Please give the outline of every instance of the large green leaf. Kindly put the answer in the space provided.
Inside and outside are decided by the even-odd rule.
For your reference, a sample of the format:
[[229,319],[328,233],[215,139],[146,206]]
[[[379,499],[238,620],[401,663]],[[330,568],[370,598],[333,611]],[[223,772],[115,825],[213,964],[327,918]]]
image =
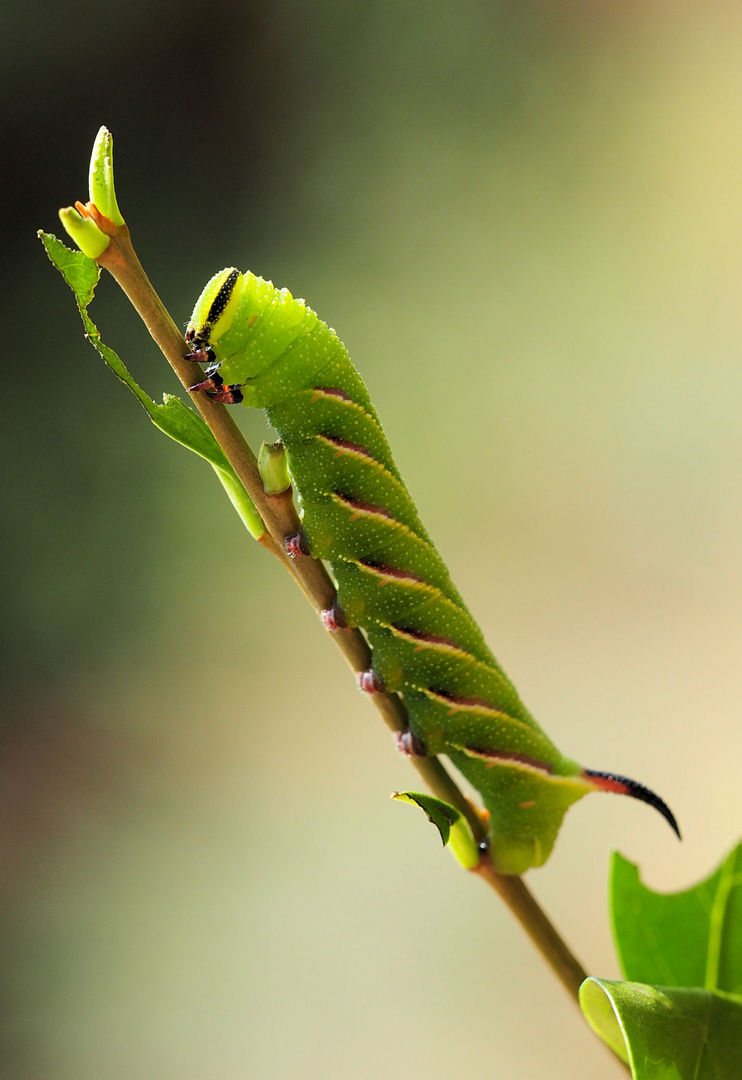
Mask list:
[[[656,893],[640,881],[638,868],[618,854],[614,855],[611,878],[611,901],[615,940],[624,975],[628,980],[665,986],[702,987],[742,995],[742,843],[731,852],[714,873],[692,889],[670,894]],[[739,1074],[742,1078],[742,1059]]]
[[580,1004],[590,1025],[631,1067],[634,1080],[739,1080],[742,1075],[742,906],[742,845],[737,846],[709,877],[691,889],[669,894],[656,893],[641,882],[637,866],[615,853],[611,878],[611,902],[616,946],[627,983],[588,979],[580,989]]
[[742,1075],[742,998],[705,989],[656,986],[633,982],[616,982],[591,978],[583,982],[580,992],[580,1004],[590,1025],[622,1059],[630,1064],[634,1080],[739,1080]]
[[265,527],[253,503],[203,419],[176,396],[165,394],[161,405],[157,403],[138,385],[116,353],[102,342],[98,329],[88,316],[87,308],[92,300],[100,275],[100,268],[96,263],[81,252],[69,249],[54,236],[40,231],[39,235],[52,263],[60,272],[75,295],[87,337],[106,363],[139,400],[156,426],[171,438],[200,456],[212,465],[234,507],[253,536],[258,538],[264,534]]

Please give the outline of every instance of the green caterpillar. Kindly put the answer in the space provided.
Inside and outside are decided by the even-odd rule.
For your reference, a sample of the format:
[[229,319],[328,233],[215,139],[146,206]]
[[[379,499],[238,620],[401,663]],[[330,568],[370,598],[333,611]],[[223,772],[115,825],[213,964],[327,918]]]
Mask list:
[[[409,730],[399,741],[407,753],[445,754],[481,794],[490,815],[490,857],[499,871],[516,875],[548,859],[567,808],[591,790],[608,790],[636,797],[656,807],[680,836],[674,816],[662,800],[642,785],[623,777],[584,769],[556,749],[523,705],[515,689],[491,653],[423,525],[397,469],[366,388],[337,335],[305,303],[259,277],[228,267],[209,280],[196,305],[186,333],[192,360],[208,364],[204,380],[195,387],[222,401],[262,408],[283,441],[302,516],[303,542],[311,556],[328,561],[337,584],[337,608],[325,614],[326,625],[362,627],[372,648],[373,669],[359,677],[365,691],[398,691],[409,714]],[[294,538],[291,554],[301,553]]]

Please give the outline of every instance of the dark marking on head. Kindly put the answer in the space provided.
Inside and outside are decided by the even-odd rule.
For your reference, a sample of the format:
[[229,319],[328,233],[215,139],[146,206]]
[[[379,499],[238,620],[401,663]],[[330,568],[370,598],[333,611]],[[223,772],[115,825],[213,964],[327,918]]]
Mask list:
[[601,790],[627,795],[638,800],[646,803],[656,809],[665,819],[680,839],[682,838],[675,816],[665,802],[656,794],[645,786],[629,778],[616,774],[586,769],[583,772],[584,777],[590,780]]
[[232,295],[240,273],[237,269],[233,269],[224,281],[211,304],[204,327],[213,328],[217,321],[224,311]]

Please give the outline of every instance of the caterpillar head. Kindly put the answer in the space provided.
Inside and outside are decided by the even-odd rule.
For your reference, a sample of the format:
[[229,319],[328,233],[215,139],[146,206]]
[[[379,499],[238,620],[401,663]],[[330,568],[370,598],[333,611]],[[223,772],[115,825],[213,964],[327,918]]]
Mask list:
[[[224,268],[208,282],[197,302],[186,332],[186,339],[193,349],[212,350],[224,381],[244,386],[261,376],[270,366],[287,355],[292,345],[312,330],[318,322],[316,314],[300,299],[295,299],[288,290],[276,288],[272,283],[250,272],[244,274],[234,268]],[[256,404],[251,395],[246,395],[245,404]],[[306,363],[306,356],[302,354],[297,361]]]
[[186,341],[195,348],[214,347],[233,324],[239,305],[244,283],[244,275],[235,268],[229,267],[214,275],[204,288],[195,306],[185,334]]

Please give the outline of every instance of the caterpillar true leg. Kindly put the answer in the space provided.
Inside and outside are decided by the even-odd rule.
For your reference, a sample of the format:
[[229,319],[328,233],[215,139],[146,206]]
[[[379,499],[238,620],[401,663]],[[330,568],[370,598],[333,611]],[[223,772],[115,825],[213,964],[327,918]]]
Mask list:
[[204,380],[187,388],[191,392],[202,391],[208,394],[214,400],[228,404],[238,404],[244,401],[240,383],[225,384],[223,378],[217,373],[223,361],[218,360],[215,352],[208,342],[199,343],[190,353],[185,354],[183,358],[191,362],[205,365]]
[[217,363],[205,371],[206,379],[188,388],[189,392],[203,391],[216,401],[228,404],[239,404],[244,400],[240,384],[225,384],[223,379],[216,370],[219,365]]
[[209,374],[218,369],[221,364],[217,359],[214,349],[207,345],[205,346],[198,346],[192,351],[184,355],[183,359],[187,360],[193,363],[202,364],[206,366],[206,372]]

